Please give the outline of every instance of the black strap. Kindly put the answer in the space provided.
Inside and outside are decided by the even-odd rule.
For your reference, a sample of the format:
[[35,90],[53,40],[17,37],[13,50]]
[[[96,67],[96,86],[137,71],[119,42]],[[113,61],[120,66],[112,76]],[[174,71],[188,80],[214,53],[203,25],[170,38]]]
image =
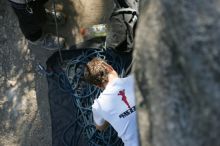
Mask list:
[[134,9],[130,8],[122,8],[120,9],[119,9],[113,12],[111,16],[114,16],[120,14],[130,14],[138,16],[138,12]]

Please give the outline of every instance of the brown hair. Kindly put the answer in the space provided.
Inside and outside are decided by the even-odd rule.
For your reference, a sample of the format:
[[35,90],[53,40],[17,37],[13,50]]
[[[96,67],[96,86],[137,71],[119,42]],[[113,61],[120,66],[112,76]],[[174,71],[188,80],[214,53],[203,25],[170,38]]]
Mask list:
[[97,86],[103,86],[103,84],[108,82],[108,74],[111,70],[112,72],[112,67],[108,64],[103,59],[99,58],[95,58],[93,59],[87,63],[85,69],[84,73],[84,77],[86,81]]

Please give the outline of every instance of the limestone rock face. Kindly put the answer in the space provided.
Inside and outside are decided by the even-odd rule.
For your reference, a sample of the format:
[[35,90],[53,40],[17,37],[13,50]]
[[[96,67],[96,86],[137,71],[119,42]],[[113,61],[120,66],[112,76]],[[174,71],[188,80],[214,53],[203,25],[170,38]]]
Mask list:
[[160,0],[142,0],[139,21],[136,33],[134,56],[134,64],[133,69],[137,83],[137,91],[138,113],[139,124],[142,146],[219,146],[220,142],[219,138],[220,134],[220,112],[219,108],[220,104],[220,43],[220,2],[217,0],[206,1],[206,0],[195,1],[187,0],[182,1]]

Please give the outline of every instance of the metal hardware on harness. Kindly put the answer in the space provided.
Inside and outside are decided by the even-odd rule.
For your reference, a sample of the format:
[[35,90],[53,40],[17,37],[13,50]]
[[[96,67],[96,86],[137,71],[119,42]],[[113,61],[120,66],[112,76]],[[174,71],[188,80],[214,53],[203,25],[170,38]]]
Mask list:
[[[33,14],[33,9],[29,6],[29,2],[31,1],[25,0],[26,9],[28,13]],[[32,0],[34,1],[36,0]]]
[[47,76],[52,75],[52,71],[51,73],[47,72],[44,66],[43,67],[40,63],[36,66],[36,70],[39,75],[43,76]]

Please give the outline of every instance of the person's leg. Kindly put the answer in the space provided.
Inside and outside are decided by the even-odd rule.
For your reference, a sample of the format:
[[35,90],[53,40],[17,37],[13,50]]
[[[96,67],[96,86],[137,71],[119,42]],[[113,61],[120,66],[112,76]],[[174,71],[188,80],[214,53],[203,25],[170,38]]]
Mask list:
[[106,39],[106,46],[107,48],[111,48],[118,51],[122,51],[122,49],[126,50],[127,46],[126,41],[126,26],[123,19],[123,15],[121,13],[120,15],[112,16],[110,19],[110,21],[108,25],[108,31]]
[[44,7],[44,3],[48,0],[40,0],[38,1],[34,1],[30,2],[27,4],[20,4],[12,2],[11,1],[11,5],[18,19],[20,28],[26,39],[28,39],[31,44],[38,45],[49,50],[55,50],[59,48],[63,48],[64,46],[64,39],[60,37],[59,38],[59,43],[58,41],[58,37],[54,36],[50,35],[52,34],[47,34],[44,32],[43,31],[43,26],[45,23],[47,19],[47,15],[48,16]]
[[27,4],[19,4],[11,2],[12,7],[14,11],[17,16],[21,30],[24,35],[27,39],[31,41],[35,41],[39,39],[42,35],[43,31],[42,30],[42,26],[46,19],[46,13],[42,3],[38,3],[36,0],[35,2],[31,2],[26,5]]
[[124,52],[130,52],[133,50],[135,25],[136,25],[138,10],[138,1],[136,0],[114,0],[115,4],[115,7],[113,12],[110,18],[110,20],[109,25],[108,23],[109,29],[108,34],[106,40],[106,46],[107,48],[111,48],[117,51]]

